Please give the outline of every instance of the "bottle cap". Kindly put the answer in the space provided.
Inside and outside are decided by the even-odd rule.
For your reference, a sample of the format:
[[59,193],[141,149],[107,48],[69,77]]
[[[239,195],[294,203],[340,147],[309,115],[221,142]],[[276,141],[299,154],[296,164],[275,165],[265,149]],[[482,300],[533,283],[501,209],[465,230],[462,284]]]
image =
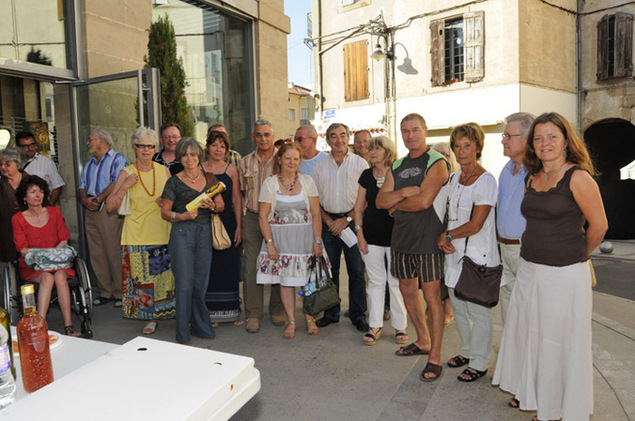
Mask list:
[[25,284],[21,286],[21,294],[24,295],[29,294],[33,294],[34,292],[34,285],[32,284]]

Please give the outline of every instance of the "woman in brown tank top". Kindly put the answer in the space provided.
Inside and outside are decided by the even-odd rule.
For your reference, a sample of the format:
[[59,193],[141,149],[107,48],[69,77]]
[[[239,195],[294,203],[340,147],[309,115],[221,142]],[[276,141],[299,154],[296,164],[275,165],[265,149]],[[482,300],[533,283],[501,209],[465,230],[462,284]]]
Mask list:
[[[565,118],[556,113],[546,113],[536,118],[530,129],[524,163],[528,171],[527,189],[521,208],[528,224],[522,239],[520,263],[501,343],[493,384],[515,395],[508,405],[525,410],[537,410],[536,420],[588,420],[593,411],[593,397],[591,321],[592,307],[590,254],[600,243],[608,227],[598,186],[592,177],[594,169],[585,145]],[[588,229],[584,230],[584,221],[588,221]]]

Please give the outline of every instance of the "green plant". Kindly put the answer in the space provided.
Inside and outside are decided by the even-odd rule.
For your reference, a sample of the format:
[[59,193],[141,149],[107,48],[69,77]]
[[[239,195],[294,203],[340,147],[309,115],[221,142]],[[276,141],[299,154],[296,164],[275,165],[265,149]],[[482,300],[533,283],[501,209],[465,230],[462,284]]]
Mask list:
[[193,135],[194,122],[188,115],[187,101],[184,92],[186,84],[186,76],[182,61],[176,55],[176,36],[174,27],[167,16],[162,16],[149,27],[148,50],[148,55],[143,58],[147,68],[151,67],[158,68],[160,72],[161,98],[161,111],[163,123],[169,122],[178,124],[182,130],[182,136],[186,137]]

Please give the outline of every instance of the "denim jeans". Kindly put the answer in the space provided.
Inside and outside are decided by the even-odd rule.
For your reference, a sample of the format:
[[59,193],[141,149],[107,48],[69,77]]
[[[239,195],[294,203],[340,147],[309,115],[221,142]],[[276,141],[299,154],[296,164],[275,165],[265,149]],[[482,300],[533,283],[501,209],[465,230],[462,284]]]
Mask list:
[[169,246],[172,268],[175,280],[176,306],[176,340],[182,343],[191,341],[191,335],[199,337],[212,337],[216,335],[212,326],[205,302],[205,293],[208,286],[212,255],[212,247],[211,226],[210,221],[204,224],[187,221],[173,223],[170,236]]
[[[329,230],[327,225],[323,223],[322,232],[322,237],[326,251],[332,267],[332,278],[339,292],[339,281],[340,261],[342,250],[344,254],[349,281],[349,317],[354,322],[360,319],[364,319],[367,308],[365,277],[365,267],[359,250],[357,244],[349,249],[340,238],[332,235]],[[333,320],[339,320],[340,312],[340,305],[337,306],[325,312],[324,317]],[[350,227],[353,228],[351,221]]]

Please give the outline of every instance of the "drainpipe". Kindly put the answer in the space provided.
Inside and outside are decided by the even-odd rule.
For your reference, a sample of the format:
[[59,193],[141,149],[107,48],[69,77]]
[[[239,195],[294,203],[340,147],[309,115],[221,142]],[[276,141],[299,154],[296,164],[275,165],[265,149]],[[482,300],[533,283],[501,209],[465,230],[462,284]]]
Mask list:
[[321,121],[323,117],[324,98],[323,95],[323,70],[322,53],[321,55],[322,47],[322,1],[318,0],[317,3],[318,27],[318,45],[317,49],[318,69],[318,82],[319,104],[319,121]]
[[582,129],[582,55],[582,47],[581,45],[582,41],[581,14],[581,4],[583,0],[577,0],[576,27],[576,49],[577,71],[577,130],[581,137],[582,135],[581,131]]

